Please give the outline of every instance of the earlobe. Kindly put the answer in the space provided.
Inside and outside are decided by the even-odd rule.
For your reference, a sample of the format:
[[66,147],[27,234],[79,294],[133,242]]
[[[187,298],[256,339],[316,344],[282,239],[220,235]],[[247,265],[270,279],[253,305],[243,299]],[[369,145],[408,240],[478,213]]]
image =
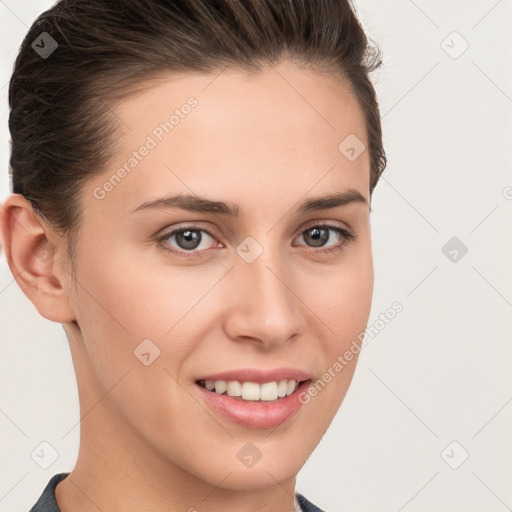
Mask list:
[[75,318],[74,313],[68,302],[68,288],[71,278],[63,267],[64,262],[61,257],[64,250],[64,240],[35,213],[29,201],[20,194],[12,194],[3,202],[0,218],[0,225],[2,248],[13,276],[24,293],[31,301],[42,316],[50,320],[61,323],[72,322]]

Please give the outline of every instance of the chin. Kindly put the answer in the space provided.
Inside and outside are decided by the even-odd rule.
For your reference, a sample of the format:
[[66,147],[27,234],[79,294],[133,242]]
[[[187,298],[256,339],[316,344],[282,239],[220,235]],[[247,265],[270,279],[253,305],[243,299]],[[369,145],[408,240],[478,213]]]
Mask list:
[[[224,489],[234,491],[242,491],[261,490],[283,484],[288,481],[295,478],[300,469],[299,467],[292,468],[288,466],[274,467],[270,470],[265,466],[251,468],[234,470],[227,476],[228,473],[214,475],[215,480],[208,482],[213,485],[218,486]],[[223,481],[219,486],[219,482]]]

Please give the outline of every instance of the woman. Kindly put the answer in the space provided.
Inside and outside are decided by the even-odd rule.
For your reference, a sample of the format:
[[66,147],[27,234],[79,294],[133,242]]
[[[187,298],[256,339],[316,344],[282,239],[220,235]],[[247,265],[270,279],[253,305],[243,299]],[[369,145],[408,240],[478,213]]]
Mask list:
[[134,0],[125,2],[62,0],[38,18],[26,36],[17,59],[9,88],[13,194],[3,204],[1,220],[2,242],[10,268],[20,287],[46,319],[63,324],[70,345],[80,398],[80,451],[73,471],[54,474],[32,511],[140,510],[165,511],[320,511],[295,489],[296,476],[330,425],[350,385],[371,306],[373,271],[369,215],[371,195],[386,164],[377,99],[368,74],[380,64],[379,54],[372,49],[349,3],[341,0],[216,0]]

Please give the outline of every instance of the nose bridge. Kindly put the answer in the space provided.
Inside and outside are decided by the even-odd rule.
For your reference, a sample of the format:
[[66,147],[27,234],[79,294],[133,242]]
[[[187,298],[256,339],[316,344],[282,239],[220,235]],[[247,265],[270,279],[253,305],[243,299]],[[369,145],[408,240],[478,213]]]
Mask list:
[[237,248],[238,255],[235,261],[234,275],[237,291],[234,295],[235,301],[231,306],[231,315],[230,319],[231,335],[257,338],[262,342],[267,343],[285,341],[298,332],[300,328],[300,302],[293,292],[292,273],[290,268],[286,268],[283,252],[276,241],[271,242],[271,235],[260,236],[258,241],[251,237],[244,240]]

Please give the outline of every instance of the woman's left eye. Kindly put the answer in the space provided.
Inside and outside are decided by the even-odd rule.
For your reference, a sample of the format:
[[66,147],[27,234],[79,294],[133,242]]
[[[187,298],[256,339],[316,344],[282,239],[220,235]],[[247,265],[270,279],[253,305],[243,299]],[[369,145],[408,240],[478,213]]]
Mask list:
[[[212,245],[212,241],[216,242],[214,235],[204,228],[194,227],[187,227],[171,230],[158,238],[164,249],[177,255],[186,257],[197,256],[201,257]],[[299,239],[301,238],[313,248],[319,248],[316,252],[323,253],[328,253],[337,249],[341,249],[344,245],[354,239],[357,236],[347,229],[334,225],[323,224],[312,226],[301,232]],[[331,241],[333,231],[341,241],[330,246],[326,246],[327,242]],[[177,247],[168,242],[172,238]],[[203,242],[206,247],[200,247]]]
[[[322,247],[316,252],[324,253],[328,253],[335,250],[340,249],[347,243],[356,238],[356,235],[349,230],[336,225],[323,224],[309,227],[301,233],[300,237],[305,240],[309,240],[313,245],[313,247]],[[331,246],[325,246],[326,242],[331,240],[330,232],[334,232],[341,241]]]

